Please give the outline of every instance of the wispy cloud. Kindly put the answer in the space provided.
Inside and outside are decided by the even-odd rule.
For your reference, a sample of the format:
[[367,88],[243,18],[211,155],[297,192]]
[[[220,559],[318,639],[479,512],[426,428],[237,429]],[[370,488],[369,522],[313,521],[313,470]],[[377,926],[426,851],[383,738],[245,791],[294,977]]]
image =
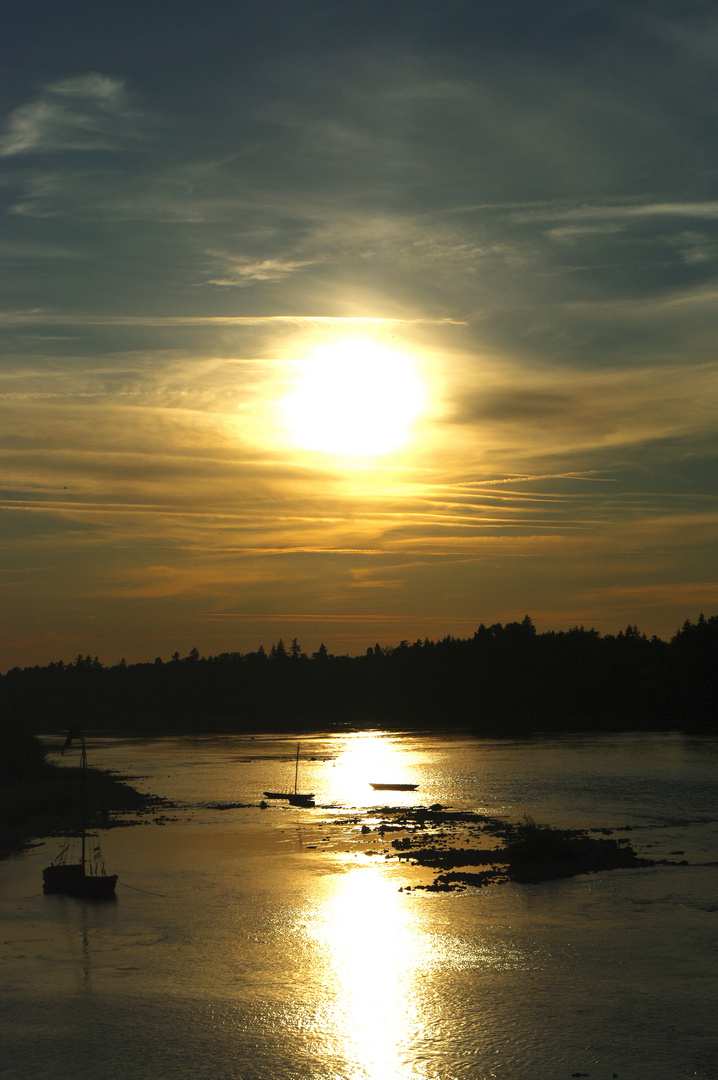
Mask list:
[[19,261],[32,260],[63,260],[67,259],[76,260],[82,257],[81,253],[67,245],[44,243],[40,241],[22,241],[0,241],[0,259],[5,260],[12,264]]
[[600,600],[607,604],[617,599],[642,606],[659,604],[688,605],[699,610],[705,605],[713,606],[718,604],[718,581],[709,580],[700,582],[686,581],[688,582],[656,583],[641,586],[631,584],[607,586],[600,589],[587,591],[581,594],[581,599],[592,601]]
[[117,150],[130,139],[136,138],[135,116],[123,81],[97,73],[62,80],[44,87],[38,99],[14,110],[8,118],[6,134],[0,138],[0,156],[7,157],[30,154],[55,154],[67,151]]
[[551,479],[588,480],[601,483],[611,482],[609,478],[592,475],[592,470],[577,472],[565,472],[534,474],[525,474],[520,476],[467,480],[458,481],[451,485],[445,485],[456,489],[491,486],[502,486],[508,484],[538,482]]
[[223,286],[247,286],[257,282],[277,282],[296,272],[316,263],[316,259],[291,259],[279,257],[258,259],[240,256],[233,256],[223,252],[209,252],[223,265],[222,277],[208,278],[208,283]]
[[31,310],[0,312],[0,326],[9,326],[35,324],[46,325],[175,327],[192,326],[256,326],[276,324],[303,325],[399,324],[408,325],[449,325],[464,326],[467,322],[448,317],[442,318],[420,317],[412,318],[373,316],[342,316],[287,314],[241,316],[155,316],[131,315],[72,314],[29,309]]
[[575,221],[590,220],[619,221],[623,219],[665,217],[718,219],[718,200],[695,202],[648,202],[644,203],[630,202],[619,204],[592,204],[573,206],[564,204],[546,205],[510,211],[511,218],[516,222],[549,221],[554,220]]
[[476,367],[471,382],[457,391],[450,416],[454,422],[474,428],[485,446],[500,450],[502,443],[521,459],[526,452],[546,458],[553,454],[586,454],[590,449],[602,451],[675,438],[697,438],[716,434],[715,418],[718,413],[718,368],[712,363],[704,363],[585,371],[546,367],[540,372],[515,365]]

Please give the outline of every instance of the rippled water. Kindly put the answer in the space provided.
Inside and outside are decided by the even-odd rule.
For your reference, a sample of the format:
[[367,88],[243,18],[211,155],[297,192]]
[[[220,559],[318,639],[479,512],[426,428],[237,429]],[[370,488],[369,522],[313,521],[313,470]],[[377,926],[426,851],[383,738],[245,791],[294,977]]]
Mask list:
[[[89,749],[92,762],[135,775],[135,785],[179,802],[166,823],[109,830],[102,838],[108,869],[121,875],[116,903],[100,904],[41,894],[41,869],[56,851],[56,840],[0,865],[2,1078],[74,1080],[303,1080],[309,1078],[562,1080],[579,1071],[596,1080],[667,1080],[718,1077],[718,867],[702,865],[619,871],[530,886],[498,885],[456,895],[399,891],[400,885],[432,878],[383,859],[377,837],[362,837],[358,818],[383,802],[467,807],[518,820],[525,812],[545,823],[586,827],[633,826],[632,843],[648,855],[707,863],[718,858],[718,740],[659,735],[498,742],[416,736],[347,735],[303,738],[298,787],[317,792],[317,809],[258,808],[262,790],[293,787],[295,744],[283,737],[94,741]],[[417,792],[378,797],[368,781],[417,781]]]

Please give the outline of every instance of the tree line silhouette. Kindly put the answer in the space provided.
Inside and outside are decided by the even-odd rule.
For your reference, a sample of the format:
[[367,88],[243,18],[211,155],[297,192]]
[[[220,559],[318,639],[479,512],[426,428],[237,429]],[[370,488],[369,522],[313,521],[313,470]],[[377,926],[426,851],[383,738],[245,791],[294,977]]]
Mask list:
[[577,732],[673,728],[710,733],[718,732],[718,615],[687,622],[669,641],[647,636],[631,625],[614,636],[581,627],[538,634],[528,614],[521,622],[480,626],[472,637],[406,641],[392,647],[376,644],[360,656],[331,655],[323,645],[309,657],[294,639],[288,649],[281,639],[267,653],[261,646],[252,653],[227,652],[203,658],[195,647],[185,658],[176,652],[169,661],[104,666],[98,659],[80,655],[72,662],[12,669],[0,678],[0,703],[7,732],[37,733],[77,723],[131,733],[155,733],[188,729],[199,731],[305,730],[346,726],[469,730],[477,734],[514,736],[539,732]]

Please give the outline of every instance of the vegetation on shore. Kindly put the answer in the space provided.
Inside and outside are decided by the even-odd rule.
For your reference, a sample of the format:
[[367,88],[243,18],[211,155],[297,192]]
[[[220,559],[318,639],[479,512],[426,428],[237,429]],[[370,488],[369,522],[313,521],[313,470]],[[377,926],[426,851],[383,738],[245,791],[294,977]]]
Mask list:
[[529,615],[521,622],[480,626],[469,639],[416,640],[391,647],[376,644],[360,656],[333,656],[323,647],[308,657],[295,639],[288,649],[281,640],[270,650],[202,657],[196,648],[183,658],[176,652],[170,661],[107,666],[89,656],[24,669],[13,668],[0,678],[0,707],[13,723],[35,732],[74,724],[80,716],[87,725],[141,733],[183,728],[198,730],[297,730],[337,726],[462,728],[480,735],[521,735],[533,732],[679,728],[704,732],[718,732],[718,616],[700,617],[696,623],[686,622],[670,641],[644,635],[635,625],[613,636],[579,626],[567,631],[537,633]]

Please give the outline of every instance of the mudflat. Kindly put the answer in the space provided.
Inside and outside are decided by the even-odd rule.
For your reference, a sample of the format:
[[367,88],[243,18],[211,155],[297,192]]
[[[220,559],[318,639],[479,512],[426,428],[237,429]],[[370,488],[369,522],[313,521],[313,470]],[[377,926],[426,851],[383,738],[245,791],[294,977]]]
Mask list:
[[[79,768],[49,766],[46,776],[29,781],[0,785],[0,857],[26,849],[39,838],[64,834],[79,825],[82,776]],[[147,814],[169,804],[157,796],[141,794],[127,782],[127,778],[120,778],[104,770],[92,769],[86,772],[87,826],[109,828],[134,824]]]

